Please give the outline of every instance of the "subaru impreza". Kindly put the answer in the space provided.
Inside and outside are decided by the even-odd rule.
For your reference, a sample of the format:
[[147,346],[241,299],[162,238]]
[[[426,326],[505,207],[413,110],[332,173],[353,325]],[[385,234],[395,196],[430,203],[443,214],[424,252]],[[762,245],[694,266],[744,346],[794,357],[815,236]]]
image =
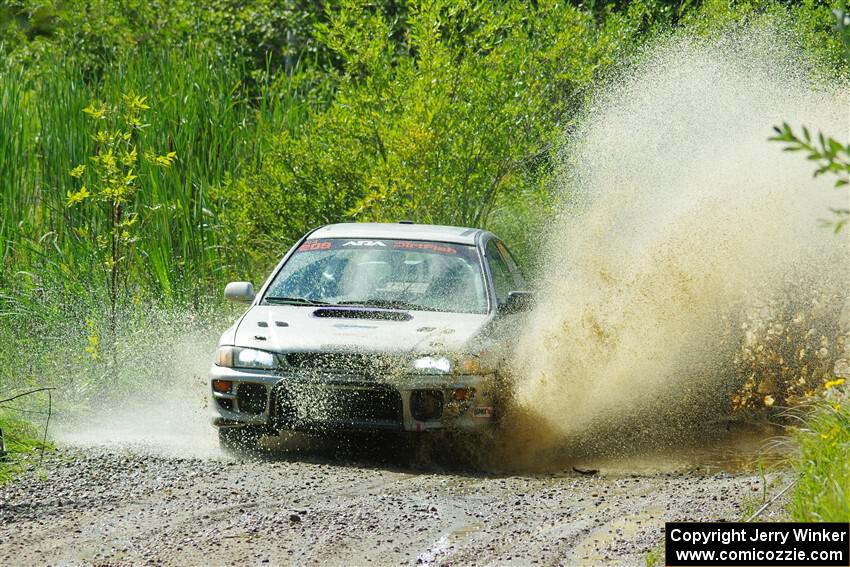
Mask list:
[[261,436],[288,431],[380,430],[419,433],[448,430],[471,434],[491,430],[503,414],[509,383],[507,360],[518,329],[518,316],[531,307],[531,295],[516,262],[503,242],[488,231],[472,228],[400,223],[365,223],[332,224],[309,232],[288,251],[258,292],[250,282],[232,282],[225,287],[225,298],[250,305],[245,312],[221,337],[210,375],[213,419],[224,449],[253,448]]

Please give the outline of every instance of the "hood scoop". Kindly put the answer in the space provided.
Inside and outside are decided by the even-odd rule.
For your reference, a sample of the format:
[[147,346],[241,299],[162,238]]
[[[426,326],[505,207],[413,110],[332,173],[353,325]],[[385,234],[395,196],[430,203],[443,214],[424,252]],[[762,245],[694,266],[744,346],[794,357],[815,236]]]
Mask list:
[[350,307],[340,308],[333,308],[330,307],[317,309],[312,313],[312,317],[325,318],[364,319],[379,320],[402,321],[408,321],[413,318],[409,313],[400,311],[368,308],[354,308]]

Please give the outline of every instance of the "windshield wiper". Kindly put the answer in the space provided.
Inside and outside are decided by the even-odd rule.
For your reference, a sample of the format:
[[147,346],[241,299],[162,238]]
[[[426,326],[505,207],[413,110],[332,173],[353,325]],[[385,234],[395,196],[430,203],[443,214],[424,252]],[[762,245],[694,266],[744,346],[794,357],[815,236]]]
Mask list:
[[418,304],[396,300],[372,299],[360,301],[349,301],[334,303],[335,306],[364,306],[384,308],[412,310],[431,311],[438,311],[435,308]]
[[270,297],[266,296],[263,301],[267,303],[275,304],[292,305],[319,306],[330,305],[330,303],[328,302],[300,297],[276,297],[274,296]]

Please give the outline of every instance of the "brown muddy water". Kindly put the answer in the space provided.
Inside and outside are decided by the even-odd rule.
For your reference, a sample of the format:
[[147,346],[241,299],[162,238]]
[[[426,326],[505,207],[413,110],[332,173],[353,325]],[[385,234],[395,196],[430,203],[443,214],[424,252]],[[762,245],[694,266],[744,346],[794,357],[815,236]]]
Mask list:
[[810,82],[806,64],[777,30],[749,29],[714,40],[678,38],[654,47],[635,68],[611,81],[576,131],[568,137],[563,154],[560,212],[547,235],[538,281],[539,307],[532,315],[514,359],[517,374],[515,444],[531,459],[569,441],[586,453],[631,453],[635,447],[664,450],[715,441],[717,425],[753,410],[771,412],[779,406],[791,406],[822,390],[845,346],[838,316],[850,297],[850,249],[847,232],[837,235],[821,224],[833,208],[847,208],[847,191],[833,189],[834,179],[813,176],[812,163],[768,140],[774,126],[786,122],[843,139],[847,136],[847,89]]

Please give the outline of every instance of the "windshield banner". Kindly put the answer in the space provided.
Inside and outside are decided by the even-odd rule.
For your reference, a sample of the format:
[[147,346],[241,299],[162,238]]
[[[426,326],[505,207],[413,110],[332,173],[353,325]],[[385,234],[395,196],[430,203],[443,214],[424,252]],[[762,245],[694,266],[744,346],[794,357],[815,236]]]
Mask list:
[[337,239],[325,239],[307,240],[296,251],[301,252],[310,252],[337,249],[396,249],[417,251],[429,253],[453,255],[458,253],[457,246],[446,243],[425,241],[397,240],[380,240],[346,239],[335,238]]

